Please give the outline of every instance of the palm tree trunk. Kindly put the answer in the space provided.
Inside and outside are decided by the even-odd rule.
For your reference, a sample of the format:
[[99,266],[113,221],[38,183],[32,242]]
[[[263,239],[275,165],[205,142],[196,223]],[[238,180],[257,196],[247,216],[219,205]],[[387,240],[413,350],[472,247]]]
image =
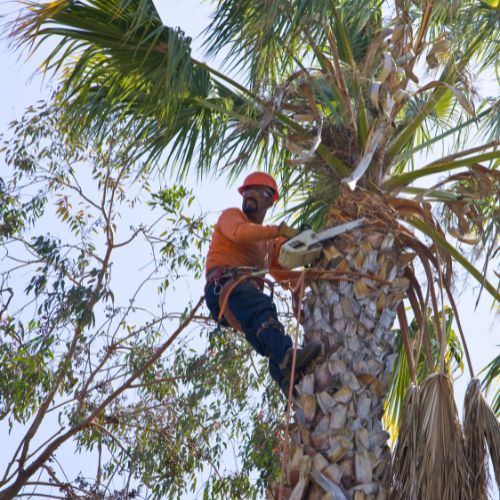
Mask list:
[[338,271],[312,282],[303,304],[303,326],[306,341],[321,340],[325,349],[325,355],[297,385],[299,396],[295,402],[295,418],[297,425],[291,436],[292,441],[285,480],[284,498],[331,499],[381,500],[388,497],[390,461],[390,451],[387,444],[389,434],[383,430],[381,419],[395,355],[395,340],[391,328],[395,319],[397,306],[403,298],[409,281],[403,276],[409,257],[396,247],[394,232],[381,230],[373,232],[366,228],[342,236],[326,251],[322,269]]

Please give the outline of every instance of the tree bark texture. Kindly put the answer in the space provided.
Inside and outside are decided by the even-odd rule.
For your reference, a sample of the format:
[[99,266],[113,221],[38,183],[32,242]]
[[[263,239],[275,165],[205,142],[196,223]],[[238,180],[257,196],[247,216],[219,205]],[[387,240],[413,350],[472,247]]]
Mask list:
[[390,474],[390,451],[387,444],[389,434],[383,430],[381,419],[395,358],[395,336],[391,331],[398,305],[405,295],[409,282],[403,275],[410,257],[399,249],[393,232],[366,228],[339,237],[325,252],[325,258],[319,267],[326,271],[323,277],[311,275],[310,287],[303,302],[303,325],[305,341],[320,340],[324,347],[324,356],[320,358],[296,386],[298,395],[294,402],[294,417],[296,425],[292,427],[283,498],[381,500],[388,498]]

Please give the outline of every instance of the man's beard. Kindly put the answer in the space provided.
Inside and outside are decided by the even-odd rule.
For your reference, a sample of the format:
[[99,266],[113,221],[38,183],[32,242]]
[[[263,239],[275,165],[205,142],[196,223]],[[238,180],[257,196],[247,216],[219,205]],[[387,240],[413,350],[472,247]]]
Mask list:
[[[250,214],[254,213],[258,210],[256,201],[252,198],[251,198],[244,200],[243,207],[243,212],[246,214]],[[249,205],[249,201],[254,202]]]

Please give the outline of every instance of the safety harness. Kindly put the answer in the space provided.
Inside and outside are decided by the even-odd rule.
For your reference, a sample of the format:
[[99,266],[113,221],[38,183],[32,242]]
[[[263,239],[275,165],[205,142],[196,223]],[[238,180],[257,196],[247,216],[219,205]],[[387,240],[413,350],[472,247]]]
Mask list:
[[[240,324],[228,307],[229,296],[236,287],[242,283],[245,282],[263,291],[266,284],[269,288],[272,301],[274,294],[274,282],[263,277],[267,271],[249,266],[241,266],[239,267],[218,267],[210,270],[207,274],[207,281],[205,288],[214,283],[214,294],[219,297],[219,306],[220,310],[218,318],[220,324],[225,318],[230,326],[236,330],[241,332],[242,328]],[[272,318],[270,318],[261,325],[256,334],[258,336],[263,330],[271,325],[282,328],[281,324]]]

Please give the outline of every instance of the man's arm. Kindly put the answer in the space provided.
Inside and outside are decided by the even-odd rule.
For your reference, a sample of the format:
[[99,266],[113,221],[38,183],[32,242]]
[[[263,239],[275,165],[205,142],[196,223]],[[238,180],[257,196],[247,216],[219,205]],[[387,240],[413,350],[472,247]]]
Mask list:
[[243,243],[273,239],[280,237],[284,237],[288,239],[298,234],[298,230],[288,226],[286,223],[282,222],[279,226],[273,225],[263,225],[254,223],[247,220],[242,212],[236,209],[230,209],[222,213],[218,223],[220,229],[223,235],[230,240],[239,243]]
[[231,209],[224,212],[221,216],[218,223],[219,228],[223,235],[230,240],[236,243],[249,243],[257,241],[262,241],[276,238],[279,234],[279,227],[274,225],[263,225],[250,222],[246,219],[243,213],[236,209]]

